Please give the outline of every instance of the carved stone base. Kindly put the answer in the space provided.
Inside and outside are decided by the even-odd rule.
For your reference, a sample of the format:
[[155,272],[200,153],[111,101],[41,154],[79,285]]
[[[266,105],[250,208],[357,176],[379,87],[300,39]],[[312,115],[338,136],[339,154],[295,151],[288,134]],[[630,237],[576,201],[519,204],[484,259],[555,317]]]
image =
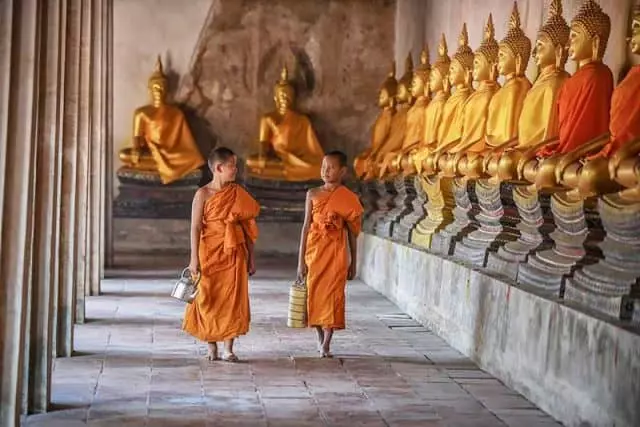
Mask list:
[[117,176],[120,183],[119,192],[113,203],[113,212],[114,218],[167,219],[190,219],[192,202],[201,177],[201,170],[193,171],[183,178],[170,184],[163,184],[157,172],[139,171],[122,166],[117,172]]
[[[469,262],[474,265],[481,267],[485,265],[487,255],[490,250],[495,252],[499,247],[506,243],[515,241],[518,237],[518,232],[515,226],[518,221],[517,214],[513,208],[512,191],[512,185],[505,183],[492,184],[485,179],[476,180],[476,194],[481,211],[475,216],[479,224],[479,228],[465,236],[455,249],[454,256]],[[507,208],[511,211],[506,213]]]
[[[377,225],[376,232],[379,237],[391,238],[395,227],[402,218],[409,213],[410,213],[412,197],[410,197],[408,192],[407,183],[404,178],[404,177],[400,176],[393,179],[392,184],[395,190],[395,196],[393,199],[391,208],[384,217],[381,217]],[[415,198],[415,192],[413,196]]]
[[514,186],[513,191],[513,198],[520,220],[516,227],[520,234],[516,241],[507,243],[495,252],[489,252],[487,259],[487,269],[515,281],[517,277],[519,265],[527,260],[528,256],[537,249],[547,249],[551,247],[552,242],[549,237],[549,233],[554,229],[553,220],[549,208],[550,199],[548,195],[530,191],[524,186]]
[[370,181],[357,181],[358,186],[357,191],[359,195],[364,209],[363,216],[363,222],[377,209],[376,203],[379,196],[376,189],[374,182]]
[[605,238],[599,245],[602,251],[604,258],[592,265],[588,265],[576,270],[574,277],[567,280],[565,298],[595,311],[617,318],[630,320],[633,316],[634,308],[634,300],[640,296],[640,289],[638,280],[640,276],[640,203],[633,203],[623,200],[616,194],[604,195],[599,199],[598,208],[603,226],[606,232]]
[[592,223],[590,228],[587,223],[589,217],[592,222],[594,218],[592,207],[589,207],[589,212],[585,213],[585,203],[581,201],[571,201],[567,199],[565,193],[557,193],[551,196],[551,208],[556,228],[550,235],[554,243],[551,249],[537,251],[534,255],[529,257],[526,264],[521,264],[518,273],[518,282],[535,287],[551,296],[562,297],[564,292],[563,286],[565,277],[571,274],[580,261],[585,264],[594,263],[597,259],[597,248],[593,244],[602,238],[602,233],[597,224]]
[[378,181],[375,184],[378,196],[376,203],[377,209],[366,219],[365,223],[366,231],[374,234],[378,234],[378,228],[382,220],[393,207],[393,203],[396,191],[392,183],[388,182]]
[[437,254],[444,255],[452,255],[457,242],[470,233],[478,228],[478,226],[474,219],[479,209],[473,184],[470,182],[454,180],[453,191],[455,202],[455,207],[453,211],[454,222],[446,226],[444,229],[433,235],[431,245],[431,251]]
[[420,183],[422,188],[426,195],[427,201],[424,208],[428,214],[416,225],[411,236],[411,243],[415,245],[426,249],[430,248],[433,235],[443,229],[454,221],[453,212],[455,205],[455,201],[453,193],[453,182],[451,178],[440,178],[436,175],[429,177],[420,177]]
[[323,185],[322,181],[309,181],[295,182],[272,180],[266,180],[248,176],[244,182],[248,192],[260,203],[261,209],[259,220],[262,222],[287,222],[300,223],[304,221],[304,216],[306,192],[311,188]]
[[406,195],[403,202],[406,207],[406,212],[394,226],[392,234],[392,238],[397,241],[405,243],[409,243],[411,234],[417,223],[425,216],[424,205],[426,201],[426,196],[420,184],[418,176],[410,177],[404,179],[404,183]]

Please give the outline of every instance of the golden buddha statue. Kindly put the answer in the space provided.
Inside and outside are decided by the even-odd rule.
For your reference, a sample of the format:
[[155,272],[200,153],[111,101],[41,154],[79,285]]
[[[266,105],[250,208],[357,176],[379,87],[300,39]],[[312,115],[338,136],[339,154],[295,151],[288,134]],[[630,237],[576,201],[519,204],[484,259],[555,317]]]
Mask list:
[[409,53],[405,65],[405,73],[398,82],[398,88],[396,96],[396,111],[392,119],[391,127],[388,138],[380,147],[376,156],[371,157],[367,165],[367,172],[364,179],[370,179],[383,176],[394,157],[386,157],[390,153],[397,153],[402,147],[407,127],[407,117],[408,111],[413,103],[413,99],[410,88],[413,78],[413,63],[411,53]]
[[369,159],[376,157],[380,148],[388,137],[390,132],[392,119],[395,112],[395,107],[398,82],[395,78],[395,60],[390,71],[380,89],[378,99],[378,105],[380,112],[375,121],[373,127],[371,134],[371,146],[355,158],[354,163],[354,170],[358,178],[363,178],[366,172],[366,166]]
[[137,108],[134,113],[134,123],[132,147],[123,149],[119,153],[120,160],[124,163],[124,167],[140,171],[158,173],[163,184],[168,184],[178,180],[205,164],[205,160],[198,149],[183,112],[177,107],[166,102],[167,88],[167,79],[163,72],[162,62],[158,55],[155,69],[148,82],[148,87],[153,103]]
[[[577,63],[578,71],[566,81],[560,90],[558,105],[559,134],[557,139],[547,143],[534,153],[528,152],[520,161],[519,168],[524,178],[533,183],[535,188],[558,188],[560,176],[556,176],[556,167],[563,156],[582,147],[596,138],[600,138],[608,132],[611,100],[613,89],[613,77],[611,71],[602,61],[606,49],[611,27],[610,18],[594,0],[586,0],[571,23],[569,41],[569,57]],[[569,158],[565,158],[564,164],[569,164]],[[587,152],[593,147],[588,145]]]
[[[450,148],[458,144],[462,136],[464,113],[464,107],[469,96],[473,93],[472,82],[472,75],[474,54],[468,43],[468,34],[465,22],[458,40],[458,48],[451,61],[447,75],[443,77],[443,87],[447,93],[449,87],[453,87],[454,92],[445,102],[437,132],[437,145],[435,149],[427,154],[423,161],[420,168],[426,176],[438,172],[441,156],[443,161],[447,160],[446,154]],[[444,66],[436,69],[443,71]]]
[[423,141],[424,135],[426,112],[429,102],[429,81],[431,70],[428,47],[426,45],[421,53],[420,64],[413,74],[410,90],[414,102],[407,112],[407,127],[403,144],[399,152],[395,154],[388,169],[389,176],[394,176],[401,171],[406,175],[410,175],[416,172],[412,159],[415,153]]
[[500,87],[497,81],[497,70],[499,46],[495,38],[495,31],[491,14],[490,13],[484,32],[484,37],[480,47],[476,51],[474,57],[473,78],[478,84],[476,91],[470,95],[464,107],[463,132],[460,142],[449,150],[448,170],[453,170],[457,175],[461,175],[467,178],[478,178],[482,172],[482,159],[481,154],[486,148],[486,127],[491,99]]
[[494,162],[495,156],[489,161],[486,171],[500,180],[514,180],[518,178],[518,164],[524,153],[529,151],[533,154],[542,146],[546,145],[549,141],[557,139],[559,132],[558,112],[556,107],[560,89],[569,77],[564,68],[568,57],[566,47],[568,43],[570,29],[562,15],[562,0],[552,0],[547,20],[539,30],[533,54],[536,64],[540,70],[540,74],[527,94],[524,100],[518,124],[518,137],[511,143],[506,144],[504,150],[499,155],[498,165]]
[[324,153],[318,141],[308,117],[293,110],[295,99],[294,88],[288,80],[288,69],[284,66],[281,73],[281,78],[274,87],[274,99],[276,110],[266,114],[260,120],[259,136],[260,150],[259,154],[250,156],[246,162],[249,174],[258,178],[291,181],[302,181],[320,179],[320,169]]
[[[620,191],[621,184],[626,187],[637,187],[637,183],[638,167],[638,145],[637,141],[640,137],[640,72],[640,65],[634,65],[620,84],[614,89],[611,101],[609,132],[575,149],[562,157],[559,161],[555,171],[557,180],[564,186],[573,189],[566,195],[571,198],[581,198]],[[633,10],[630,45],[633,54],[640,55],[640,5],[636,5]],[[625,196],[630,196],[634,191],[627,191]]]
[[438,49],[438,57],[433,65],[429,76],[428,89],[432,93],[432,98],[427,107],[425,112],[424,133],[422,141],[413,155],[405,157],[402,166],[403,170],[407,175],[415,171],[421,174],[423,162],[429,154],[437,147],[438,141],[438,133],[442,119],[445,105],[450,95],[448,77],[451,61],[448,55],[446,40],[443,32]]
[[505,77],[505,83],[495,94],[490,101],[486,129],[486,141],[487,147],[490,151],[484,155],[484,172],[493,177],[497,175],[499,159],[503,150],[511,144],[517,143],[518,125],[526,95],[532,85],[525,75],[526,68],[531,52],[531,43],[521,28],[520,17],[516,2],[514,2],[513,10],[509,22],[509,27],[506,37],[499,43],[498,62],[498,73]]

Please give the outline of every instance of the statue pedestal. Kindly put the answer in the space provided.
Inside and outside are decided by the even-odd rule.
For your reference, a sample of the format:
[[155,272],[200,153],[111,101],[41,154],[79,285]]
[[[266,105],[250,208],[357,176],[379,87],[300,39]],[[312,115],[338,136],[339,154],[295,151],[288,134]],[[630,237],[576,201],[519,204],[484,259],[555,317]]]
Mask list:
[[257,177],[247,176],[243,182],[248,192],[260,203],[261,209],[259,219],[260,222],[274,222],[283,223],[287,222],[296,223],[303,223],[304,219],[305,209],[306,194],[309,189],[323,185],[323,182],[318,180],[306,181],[285,181],[255,178]]
[[412,232],[416,226],[426,215],[424,207],[427,200],[427,196],[422,186],[420,177],[417,175],[405,178],[406,197],[404,201],[409,213],[402,217],[399,222],[395,224],[392,235],[393,239],[405,243],[410,243]]
[[377,234],[382,237],[390,238],[395,234],[395,229],[402,218],[411,212],[411,203],[415,196],[415,192],[412,183],[400,175],[399,177],[394,178],[393,183],[396,194],[392,202],[392,207],[385,216],[380,219],[377,226]]
[[495,252],[489,252],[487,259],[487,269],[515,281],[517,277],[519,266],[527,260],[528,256],[538,249],[547,249],[551,247],[552,242],[549,237],[549,233],[554,229],[553,221],[550,211],[550,198],[548,194],[540,194],[536,192],[531,192],[524,186],[518,185],[513,188],[513,198],[520,220],[516,227],[520,234],[516,241],[507,243]]
[[452,255],[454,251],[454,247],[462,238],[478,228],[477,223],[474,222],[474,218],[479,210],[475,193],[473,182],[454,180],[453,187],[453,193],[455,201],[455,207],[453,210],[454,221],[439,232],[433,235],[431,243],[431,252],[441,255]]
[[454,256],[467,261],[475,266],[484,267],[489,251],[496,251],[498,247],[507,242],[514,242],[518,237],[518,232],[515,226],[518,222],[517,214],[513,208],[513,201],[511,197],[512,185],[505,183],[492,184],[485,179],[477,179],[475,187],[480,211],[475,218],[479,224],[479,228],[465,236],[455,249]]
[[376,201],[377,209],[366,219],[365,224],[366,230],[376,234],[381,233],[381,222],[383,219],[392,208],[394,199],[396,195],[396,190],[392,183],[388,182],[378,181],[375,184],[379,196]]
[[575,272],[572,278],[567,279],[565,294],[565,299],[601,313],[620,319],[630,320],[633,316],[634,306],[640,306],[640,255],[640,203],[630,203],[623,200],[616,194],[604,195],[599,199],[598,208],[603,226],[606,232],[605,238],[599,245],[604,257],[594,264],[585,266]]
[[411,239],[411,243],[425,249],[429,249],[431,245],[433,235],[443,229],[454,221],[453,212],[455,205],[455,201],[453,193],[453,182],[452,178],[440,177],[435,175],[428,177],[420,177],[420,186],[424,192],[426,203],[424,206],[427,216],[420,220],[412,232]]

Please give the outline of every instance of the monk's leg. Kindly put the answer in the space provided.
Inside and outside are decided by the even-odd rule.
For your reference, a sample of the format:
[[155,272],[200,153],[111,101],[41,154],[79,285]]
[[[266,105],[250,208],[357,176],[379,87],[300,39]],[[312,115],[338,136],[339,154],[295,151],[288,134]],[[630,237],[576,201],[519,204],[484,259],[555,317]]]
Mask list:
[[215,342],[209,342],[208,345],[208,352],[207,357],[209,361],[214,361],[218,359],[218,354],[217,343]]
[[223,360],[231,362],[237,362],[238,360],[237,356],[235,355],[233,351],[234,340],[233,338],[228,340],[224,341],[225,353],[223,357]]
[[332,357],[332,355],[330,351],[331,340],[333,335],[333,328],[324,328],[323,332],[324,334],[324,339],[322,347],[322,357]]
[[324,332],[321,326],[315,326],[317,336],[318,344],[318,350],[321,354],[323,348],[325,336]]

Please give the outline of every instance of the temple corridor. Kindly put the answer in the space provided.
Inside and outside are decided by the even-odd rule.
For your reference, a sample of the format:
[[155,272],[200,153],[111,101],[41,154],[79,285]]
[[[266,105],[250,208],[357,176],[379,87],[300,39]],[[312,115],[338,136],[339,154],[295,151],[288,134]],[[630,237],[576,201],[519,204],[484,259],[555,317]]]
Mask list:
[[54,360],[52,399],[54,410],[46,414],[29,416],[23,424],[30,427],[121,426],[248,426],[300,427],[315,426],[428,426],[473,427],[511,426],[518,427],[560,425],[527,400],[484,372],[434,334],[401,313],[393,304],[360,281],[351,282],[348,288],[347,330],[336,334],[333,359],[319,359],[313,335],[310,330],[293,330],[286,327],[287,290],[294,270],[279,267],[260,271],[251,284],[252,330],[239,340],[236,351],[243,362],[236,364],[204,361],[205,346],[182,332],[179,327],[184,305],[168,296],[173,282],[167,271],[166,278],[107,279],[103,283],[103,296],[87,297],[87,322],[76,327],[76,356]]

